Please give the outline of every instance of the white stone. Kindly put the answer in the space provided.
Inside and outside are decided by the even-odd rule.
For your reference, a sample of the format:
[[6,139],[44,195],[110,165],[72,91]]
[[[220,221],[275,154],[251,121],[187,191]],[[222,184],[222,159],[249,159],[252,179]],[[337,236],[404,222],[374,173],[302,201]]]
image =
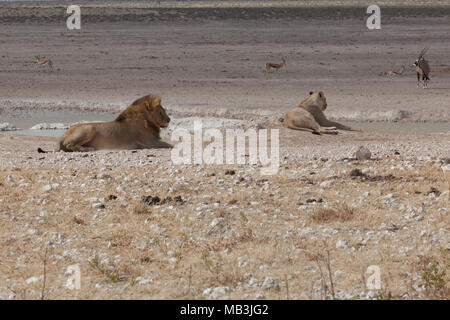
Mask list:
[[223,218],[218,218],[214,219],[211,223],[211,227],[223,227],[225,224],[225,219]]
[[336,248],[344,249],[348,247],[348,242],[345,240],[338,240],[336,243]]
[[259,282],[256,278],[252,277],[251,277],[248,282],[248,284],[250,287],[254,287],[259,286]]
[[60,123],[39,123],[30,128],[30,130],[65,130],[69,128],[70,127],[68,124]]
[[26,284],[32,284],[42,280],[43,278],[43,276],[38,277],[34,276],[32,277],[31,277],[25,280]]
[[320,187],[321,185],[322,187],[331,185],[333,182],[331,181],[324,181],[320,183]]
[[42,187],[41,190],[43,192],[48,192],[52,190],[52,186],[50,185],[46,185]]
[[238,257],[237,261],[238,267],[245,267],[243,266],[247,265],[247,261],[246,261],[245,257]]
[[98,178],[104,180],[108,179],[112,179],[113,178],[112,176],[105,173],[103,173],[99,175]]
[[217,300],[218,299],[222,300],[223,299],[227,299],[228,297],[226,296],[230,289],[229,287],[216,287],[214,288],[210,288],[206,289],[203,291],[203,295],[211,299]]
[[18,130],[15,125],[11,124],[7,122],[3,122],[5,123],[0,123],[0,131],[13,131]]
[[372,154],[371,153],[369,149],[367,147],[361,146],[355,153],[355,158],[359,160],[367,160],[371,159]]
[[334,272],[334,276],[337,278],[339,278],[342,274],[343,276],[344,272],[340,270],[337,270]]
[[66,256],[72,257],[80,253],[79,252],[78,250],[74,248],[74,249],[69,250],[65,250],[63,253],[63,257],[68,257]]
[[279,289],[280,287],[279,283],[277,281],[270,277],[266,277],[263,282],[262,287],[262,289],[267,290],[272,289],[274,288]]
[[143,277],[138,277],[135,279],[137,284],[140,285],[146,285],[152,283],[153,283],[153,279],[147,279]]

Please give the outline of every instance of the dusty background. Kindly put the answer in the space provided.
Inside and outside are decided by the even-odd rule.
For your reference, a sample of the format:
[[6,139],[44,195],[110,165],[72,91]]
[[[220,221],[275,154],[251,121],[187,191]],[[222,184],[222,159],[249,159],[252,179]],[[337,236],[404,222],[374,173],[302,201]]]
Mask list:
[[[329,103],[328,114],[337,119],[364,120],[450,121],[448,102],[450,73],[438,72],[450,67],[448,58],[450,30],[449,18],[450,5],[387,7],[382,11],[382,30],[369,32],[365,24],[365,8],[356,6],[330,7],[266,7],[232,8],[201,7],[178,8],[151,6],[147,4],[114,2],[103,6],[90,4],[82,5],[82,31],[69,31],[66,27],[66,6],[59,4],[0,4],[0,41],[2,48],[0,59],[0,108],[4,113],[19,108],[101,109],[118,111],[136,98],[148,93],[161,94],[169,110],[187,113],[198,112],[238,117],[246,113],[255,114],[280,115],[287,109],[295,106],[312,90],[325,90]],[[417,90],[415,72],[409,67],[404,77],[392,78],[378,75],[383,72],[411,65],[425,46],[431,47],[427,56],[433,71],[430,90]],[[283,56],[287,62],[286,68],[274,73],[264,74],[265,62],[280,62]],[[34,58],[37,54],[52,59],[54,67],[52,72],[37,66]]]

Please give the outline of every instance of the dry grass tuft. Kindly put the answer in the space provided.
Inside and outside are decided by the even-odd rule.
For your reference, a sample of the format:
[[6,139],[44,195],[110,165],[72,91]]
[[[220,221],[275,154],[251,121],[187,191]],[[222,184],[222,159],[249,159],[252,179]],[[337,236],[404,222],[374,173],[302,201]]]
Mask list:
[[355,209],[350,207],[346,205],[343,205],[335,209],[331,208],[322,208],[324,207],[318,209],[312,214],[311,219],[316,223],[328,223],[337,221],[340,222],[344,222],[352,220],[357,214]]
[[115,247],[129,247],[131,243],[133,238],[126,230],[123,230],[119,232],[112,235],[108,238],[109,243],[110,241],[110,246]]
[[210,241],[210,242],[202,244],[202,247],[207,251],[212,251],[217,252],[222,251],[226,249],[231,250],[239,244],[251,241],[254,239],[254,235],[252,229],[246,229],[240,234],[235,234],[233,233],[231,237],[222,237],[218,239]]
[[139,203],[135,204],[132,210],[133,213],[138,215],[149,214],[152,212],[151,208],[148,204],[141,202],[137,202]]

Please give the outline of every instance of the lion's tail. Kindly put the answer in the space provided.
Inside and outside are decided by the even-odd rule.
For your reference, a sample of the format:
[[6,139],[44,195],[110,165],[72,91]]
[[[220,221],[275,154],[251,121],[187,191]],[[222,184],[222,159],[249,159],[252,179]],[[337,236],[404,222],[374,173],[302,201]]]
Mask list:
[[[57,144],[55,152],[56,150],[56,152],[61,151],[63,151],[68,152],[69,150],[64,146],[62,138]],[[42,149],[42,148],[38,147],[37,150],[38,153],[47,153],[50,152]]]

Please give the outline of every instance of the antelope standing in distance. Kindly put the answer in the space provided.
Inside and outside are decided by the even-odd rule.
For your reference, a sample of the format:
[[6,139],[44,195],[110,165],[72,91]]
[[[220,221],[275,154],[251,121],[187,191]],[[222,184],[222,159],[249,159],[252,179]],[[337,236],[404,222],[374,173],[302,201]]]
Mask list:
[[282,62],[280,63],[272,63],[270,62],[266,63],[266,72],[268,72],[273,68],[277,70],[277,71],[282,68],[286,65],[286,62],[284,58],[282,58]]
[[392,76],[397,75],[402,76],[405,70],[405,65],[402,65],[400,69],[396,70],[389,71],[385,73],[385,75],[390,76]]
[[431,70],[430,69],[430,65],[429,67],[428,61],[425,60],[424,56],[427,51],[428,51],[429,47],[427,47],[422,50],[417,59],[412,66],[416,68],[415,69],[417,74],[418,83],[417,81],[417,88],[419,88],[419,85],[422,77],[422,79],[423,85],[422,83],[423,88],[427,88],[428,86],[428,81],[430,80],[429,75]]
[[43,65],[47,64],[51,70],[53,68],[52,63],[50,59],[41,59],[40,56],[35,56],[36,60],[36,63],[39,65]]

